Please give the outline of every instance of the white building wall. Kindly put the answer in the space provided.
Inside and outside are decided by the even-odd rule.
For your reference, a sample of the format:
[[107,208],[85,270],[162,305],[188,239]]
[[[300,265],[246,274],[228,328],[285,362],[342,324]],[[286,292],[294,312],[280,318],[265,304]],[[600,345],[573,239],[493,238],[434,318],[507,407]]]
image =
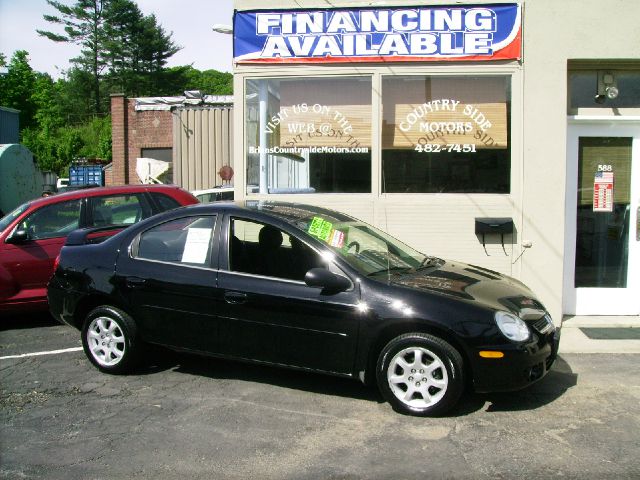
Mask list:
[[523,239],[531,241],[534,245],[523,255],[521,279],[539,295],[557,319],[562,309],[563,285],[563,269],[565,226],[565,194],[567,182],[576,182],[575,178],[566,178],[567,82],[567,64],[569,59],[609,60],[632,59],[640,62],[640,30],[637,26],[637,20],[640,16],[640,2],[633,0],[532,0],[524,2],[523,52],[524,80],[523,131],[524,160],[523,183]]
[[[329,194],[264,197],[273,199],[303,201],[341,210],[379,226],[425,253],[464,261],[510,274],[528,284],[547,306],[557,323],[562,318],[564,244],[565,238],[565,195],[567,181],[576,181],[566,177],[567,63],[569,59],[640,59],[640,30],[636,26],[640,13],[640,2],[630,0],[524,0],[523,5],[523,58],[521,62],[488,62],[451,65],[435,64],[393,65],[392,69],[375,65],[361,66],[236,66],[234,85],[236,96],[235,138],[236,198],[245,198],[244,182],[245,168],[242,105],[244,78],[259,76],[271,77],[289,73],[306,76],[334,73],[373,73],[374,86],[380,73],[479,73],[507,73],[512,75],[512,109],[511,144],[512,154],[511,193],[504,195],[469,194],[379,194],[380,161],[376,134],[372,148],[372,194]],[[506,237],[503,249],[499,237],[490,238],[485,248],[474,232],[474,217],[513,217],[516,232],[513,238]],[[339,7],[366,7],[500,3],[493,1],[454,2],[448,1],[410,2],[393,0],[378,2],[348,0],[340,2]],[[318,0],[272,1],[269,8],[326,8],[326,2]],[[264,8],[264,3],[256,0],[235,0],[237,10]],[[379,107],[374,97],[373,130],[379,131]],[[531,248],[522,249],[523,242],[531,242]]]

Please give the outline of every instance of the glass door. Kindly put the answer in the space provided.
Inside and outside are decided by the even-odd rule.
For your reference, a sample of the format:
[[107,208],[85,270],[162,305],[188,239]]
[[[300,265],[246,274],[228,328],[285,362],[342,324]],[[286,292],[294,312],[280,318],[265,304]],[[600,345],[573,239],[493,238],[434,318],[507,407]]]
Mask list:
[[569,189],[568,198],[573,195],[573,202],[569,201],[567,215],[575,221],[567,233],[574,244],[568,250],[565,262],[571,262],[572,286],[564,284],[573,290],[573,303],[566,312],[581,315],[640,315],[640,249],[638,217],[640,190],[640,126],[622,125],[604,123],[587,125],[569,125],[568,159],[573,179],[573,188]]

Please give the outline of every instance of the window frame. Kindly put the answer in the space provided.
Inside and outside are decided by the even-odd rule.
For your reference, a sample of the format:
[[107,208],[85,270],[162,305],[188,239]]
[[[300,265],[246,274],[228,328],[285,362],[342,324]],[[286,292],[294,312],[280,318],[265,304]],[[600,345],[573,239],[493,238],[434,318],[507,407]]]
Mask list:
[[303,75],[298,71],[294,73],[290,72],[267,74],[241,76],[240,80],[244,94],[241,98],[246,99],[249,81],[293,80],[338,78],[342,79],[349,78],[368,78],[371,83],[371,120],[369,153],[370,157],[370,192],[344,192],[284,193],[278,192],[261,194],[257,191],[249,192],[249,186],[247,182],[248,173],[248,157],[247,116],[247,105],[246,100],[242,101],[241,113],[238,117],[241,124],[240,132],[242,132],[240,153],[242,161],[242,198],[266,198],[273,199],[299,198],[310,195],[314,197],[321,196],[343,196],[347,195],[354,196],[369,197],[376,194],[378,188],[376,165],[376,153],[378,137],[377,133],[379,121],[377,117],[380,110],[376,100],[375,75],[370,71],[353,71],[347,73],[343,72],[337,74],[328,74],[321,72],[313,74]]
[[[347,195],[352,202],[384,200],[409,204],[422,201],[426,198],[434,199],[439,203],[446,198],[474,198],[478,196],[486,202],[502,202],[502,198],[512,198],[521,201],[522,193],[523,151],[523,105],[524,79],[522,62],[518,61],[496,63],[441,64],[398,64],[390,66],[382,65],[305,65],[303,76],[298,65],[257,66],[253,65],[238,65],[234,77],[234,90],[243,93],[236,98],[245,98],[247,80],[309,76],[338,77],[343,76],[368,75],[372,76],[372,104],[373,108],[371,150],[372,163],[371,174],[372,193],[301,193],[293,195],[279,194],[276,198],[283,201],[317,202],[320,195],[330,203],[334,197],[335,205],[341,205]],[[381,156],[382,100],[379,93],[382,87],[382,79],[383,75],[420,76],[462,76],[505,75],[509,77],[511,82],[511,102],[510,135],[511,153],[510,193],[452,193],[444,196],[438,193],[382,193],[382,163]],[[238,167],[235,174],[236,192],[236,199],[265,200],[274,200],[273,194],[263,194],[247,191],[246,169],[247,165],[246,119],[245,103],[243,99],[235,103],[234,127],[237,132],[242,132],[236,138],[234,145],[234,159]]]
[[[217,213],[209,213],[205,214],[194,214],[181,216],[167,219],[159,223],[152,225],[136,234],[129,244],[127,251],[130,260],[144,262],[190,268],[194,269],[210,271],[217,271],[219,268],[218,261],[220,241],[220,215]],[[151,230],[171,222],[182,220],[189,218],[201,218],[203,217],[214,217],[214,223],[212,229],[212,236],[208,251],[209,260],[208,265],[193,265],[195,264],[159,260],[144,258],[138,256],[140,242],[143,235]]]
[[[328,249],[324,250],[317,247],[298,234],[299,230],[283,225],[278,222],[273,222],[268,219],[260,218],[248,215],[234,213],[226,214],[221,228],[224,230],[224,238],[220,237],[220,249],[219,253],[220,259],[219,270],[223,271],[228,274],[245,276],[273,281],[306,285],[305,280],[297,280],[274,276],[263,275],[254,273],[231,270],[230,265],[230,254],[231,224],[234,219],[238,219],[242,221],[259,224],[273,226],[290,237],[294,237],[308,248],[312,250],[319,258],[323,258],[325,254],[332,256],[331,260],[324,260],[328,270],[335,274],[342,275],[350,281],[351,287],[345,291],[353,291],[355,287],[355,283],[351,275],[346,272],[338,263],[338,256]],[[222,243],[224,240],[224,247]]]
[[[514,167],[513,121],[514,111],[514,74],[506,72],[492,72],[486,71],[482,72],[470,71],[455,74],[448,72],[418,72],[404,73],[403,72],[380,73],[379,97],[380,109],[379,148],[378,152],[380,174],[379,183],[380,196],[401,196],[448,195],[478,195],[482,196],[499,195],[511,195],[514,189],[515,178],[513,173]],[[406,78],[410,77],[421,78],[447,78],[454,77],[462,79],[477,77],[498,78],[503,77],[508,85],[508,96],[506,106],[506,113],[507,117],[506,132],[509,167],[508,186],[506,192],[443,191],[423,192],[386,192],[385,187],[382,136],[382,107],[383,101],[382,94],[384,86],[384,79],[390,77],[399,77]]]

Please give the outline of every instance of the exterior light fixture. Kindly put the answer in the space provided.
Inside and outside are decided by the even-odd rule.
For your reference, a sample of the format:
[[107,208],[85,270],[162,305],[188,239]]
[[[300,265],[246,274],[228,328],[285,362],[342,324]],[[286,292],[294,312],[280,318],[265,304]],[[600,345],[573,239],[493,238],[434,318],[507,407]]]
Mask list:
[[609,86],[605,88],[606,92],[606,97],[611,100],[612,100],[618,97],[619,91],[617,87],[613,86]]
[[603,104],[607,99],[612,100],[616,99],[619,94],[619,90],[617,86],[617,80],[615,76],[612,72],[602,71],[597,71],[597,93],[595,97],[595,103]]

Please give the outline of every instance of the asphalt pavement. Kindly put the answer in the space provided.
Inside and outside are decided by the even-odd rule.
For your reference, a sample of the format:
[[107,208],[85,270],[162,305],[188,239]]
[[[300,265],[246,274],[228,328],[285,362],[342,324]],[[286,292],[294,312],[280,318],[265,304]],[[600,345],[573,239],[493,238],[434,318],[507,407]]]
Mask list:
[[[638,353],[587,353],[566,351],[580,347],[573,341],[588,325],[576,322],[563,330],[559,359],[544,380],[521,392],[482,395],[468,392],[458,408],[443,418],[418,418],[398,415],[384,402],[376,390],[348,380],[158,350],[136,374],[121,376],[102,375],[83,357],[78,332],[42,316],[2,319],[0,326],[0,479],[59,479],[381,479],[636,479],[640,478],[640,374]],[[617,342],[616,352],[634,350],[634,340],[586,340],[593,342]]]

